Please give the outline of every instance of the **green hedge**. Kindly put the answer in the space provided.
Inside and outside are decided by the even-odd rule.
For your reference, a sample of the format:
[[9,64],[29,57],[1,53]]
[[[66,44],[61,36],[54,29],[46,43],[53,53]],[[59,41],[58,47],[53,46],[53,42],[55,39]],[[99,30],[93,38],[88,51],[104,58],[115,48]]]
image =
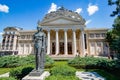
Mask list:
[[[34,55],[30,55],[25,57],[13,56],[6,56],[0,57],[0,68],[4,68],[2,67],[7,68],[10,67],[8,68],[21,66],[32,64],[34,65],[35,63],[35,56]],[[46,60],[45,67],[48,67],[46,68],[51,67],[52,67],[54,62],[55,61],[48,56],[46,56]]]
[[11,70],[9,75],[11,76],[9,77],[14,77],[15,79],[20,80],[30,72],[33,70],[34,66],[32,65],[26,65],[28,66],[23,66],[15,68]]
[[119,73],[120,71],[120,61],[118,60],[111,60],[104,58],[89,57],[76,57],[73,59],[68,61],[68,65],[72,66],[76,68],[77,68],[81,69],[79,68],[87,69],[101,69],[114,73],[112,72],[116,73]]
[[105,67],[103,66],[107,66],[107,63],[111,61],[110,60],[103,58],[87,57],[76,57],[73,59],[68,61],[68,65],[73,66],[77,68],[83,68],[88,69],[86,68],[90,69],[103,68]]

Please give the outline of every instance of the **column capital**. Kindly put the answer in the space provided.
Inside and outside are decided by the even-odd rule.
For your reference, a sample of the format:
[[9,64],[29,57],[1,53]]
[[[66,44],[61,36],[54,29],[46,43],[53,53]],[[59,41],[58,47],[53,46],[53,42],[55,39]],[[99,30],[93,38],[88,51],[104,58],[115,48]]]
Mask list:
[[69,30],[67,29],[63,29],[65,32]]
[[51,29],[45,29],[49,32],[50,32]]
[[76,31],[77,30],[73,28],[72,31]]
[[57,32],[60,30],[58,29],[53,29]]
[[80,28],[81,32],[82,31],[86,30],[84,28]]

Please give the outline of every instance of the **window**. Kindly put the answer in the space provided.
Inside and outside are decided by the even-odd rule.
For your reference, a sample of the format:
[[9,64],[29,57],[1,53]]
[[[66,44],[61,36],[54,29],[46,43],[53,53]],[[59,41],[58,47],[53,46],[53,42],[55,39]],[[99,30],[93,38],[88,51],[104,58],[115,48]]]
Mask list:
[[6,50],[8,50],[8,47],[6,47]]
[[15,32],[12,33],[15,34]]
[[94,38],[94,34],[92,32],[90,35],[90,38]]
[[22,45],[21,43],[21,47],[24,47],[23,43]]
[[104,37],[107,35],[104,33],[101,34],[103,38]]
[[12,38],[14,38],[14,35],[12,35]]
[[100,37],[100,33],[99,35],[97,32],[96,37]]
[[10,35],[8,35],[8,38],[10,38]]
[[101,47],[101,42],[97,42],[97,46],[100,47]]
[[95,43],[93,42],[91,42],[91,47],[94,47],[95,45]]
[[86,38],[86,34],[84,34],[84,38],[85,44],[85,49],[87,49],[87,43]]
[[12,50],[12,47],[10,47],[10,50]]
[[25,35],[21,35],[21,39],[25,39]]
[[27,44],[26,47],[29,47],[29,44]]
[[27,39],[30,39],[30,35],[27,35]]

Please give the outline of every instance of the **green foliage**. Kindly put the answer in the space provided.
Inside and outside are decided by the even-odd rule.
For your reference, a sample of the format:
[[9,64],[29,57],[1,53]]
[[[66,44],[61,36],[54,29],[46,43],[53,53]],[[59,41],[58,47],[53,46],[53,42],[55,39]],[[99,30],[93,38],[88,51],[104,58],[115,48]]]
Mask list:
[[98,69],[92,69],[88,70],[85,70],[91,72],[96,72],[107,80],[120,80],[120,77],[115,74],[112,74],[104,70]]
[[20,57],[10,56],[3,56],[5,57],[0,57],[0,67],[15,67],[20,66],[19,62],[18,64],[19,58]]
[[116,17],[114,21],[113,28],[114,35],[115,34],[119,36],[120,36],[120,16],[118,17]]
[[119,13],[120,15],[120,0],[108,0],[108,5],[116,5],[116,9],[112,12],[111,16],[115,16],[116,15],[120,16]]
[[79,69],[81,68],[86,69],[100,69],[105,70],[111,73],[118,74],[119,74],[120,70],[120,61],[118,60],[110,60],[103,58],[88,57],[83,57],[85,58],[81,57],[83,58],[79,57],[74,58],[73,60],[69,60],[68,63],[68,65],[72,66],[76,68],[80,68]]
[[[109,35],[107,35],[107,38],[106,38],[110,46],[110,49],[113,49],[110,51],[114,51],[117,55],[118,59],[120,59],[120,55],[119,57],[120,53],[120,46],[119,48],[120,42],[120,0],[108,0],[108,5],[115,5],[116,7],[116,9],[112,12],[111,16],[115,16],[118,15],[115,19],[113,25],[112,24],[113,28],[112,31],[114,31],[110,34],[113,35],[115,34],[117,37],[116,38],[112,38],[112,37],[111,35],[111,39]],[[111,40],[113,41],[108,41]]]
[[76,69],[72,67],[65,65],[60,65],[53,67],[50,71],[51,75],[57,75],[70,76],[74,76],[76,71]]
[[[15,67],[22,66],[30,64],[35,64],[35,59],[34,55],[31,55],[23,57],[15,56],[6,56],[0,57],[0,68],[5,67],[3,68],[7,67],[6,68],[10,67],[8,68]],[[51,67],[52,67],[54,62],[55,61],[48,56],[46,56],[46,60],[45,67],[48,67],[46,68]]]
[[33,66],[29,65],[27,66],[23,66],[15,68],[10,71],[10,76],[16,78],[18,80],[20,80],[30,72],[33,70]]
[[17,80],[15,78],[11,77],[1,77],[0,80]]
[[[104,58],[87,57],[77,57],[73,59],[68,61],[68,65],[73,66],[77,68],[91,69],[104,69],[109,66],[107,65],[109,65],[112,64],[110,62],[112,61]],[[110,64],[109,64],[109,63],[110,63]]]
[[50,70],[50,72],[51,76],[50,76],[44,80],[80,80],[76,77],[75,76],[76,69],[67,65],[68,64],[64,64],[64,65],[60,63],[66,63],[62,61],[63,62],[59,61],[61,62],[57,61],[59,63],[55,63],[59,65],[57,65]]
[[48,56],[46,56],[46,59],[45,68],[51,68],[53,66],[54,62],[54,60]]
[[79,80],[77,77],[73,76],[67,76],[55,75],[57,76],[53,75],[51,76],[50,76],[44,80]]

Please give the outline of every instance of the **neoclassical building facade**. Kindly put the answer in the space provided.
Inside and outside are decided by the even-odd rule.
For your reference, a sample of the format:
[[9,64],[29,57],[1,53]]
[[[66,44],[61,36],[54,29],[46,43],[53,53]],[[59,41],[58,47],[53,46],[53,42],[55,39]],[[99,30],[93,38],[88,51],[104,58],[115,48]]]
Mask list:
[[[47,53],[45,54],[56,57],[61,56],[65,56],[70,57],[68,56],[73,56],[73,57],[77,55],[83,56],[87,55],[96,56],[107,56],[109,52],[109,47],[105,41],[106,31],[107,33],[108,29],[87,29],[85,23],[85,19],[84,19],[77,13],[66,9],[62,7],[56,11],[46,14],[42,21],[38,21],[38,26],[43,28],[43,30],[45,33],[47,37]],[[34,48],[33,37],[32,37],[36,30],[24,30],[20,28],[14,27],[8,27],[4,29],[1,54],[6,55],[25,55],[34,54]]]

